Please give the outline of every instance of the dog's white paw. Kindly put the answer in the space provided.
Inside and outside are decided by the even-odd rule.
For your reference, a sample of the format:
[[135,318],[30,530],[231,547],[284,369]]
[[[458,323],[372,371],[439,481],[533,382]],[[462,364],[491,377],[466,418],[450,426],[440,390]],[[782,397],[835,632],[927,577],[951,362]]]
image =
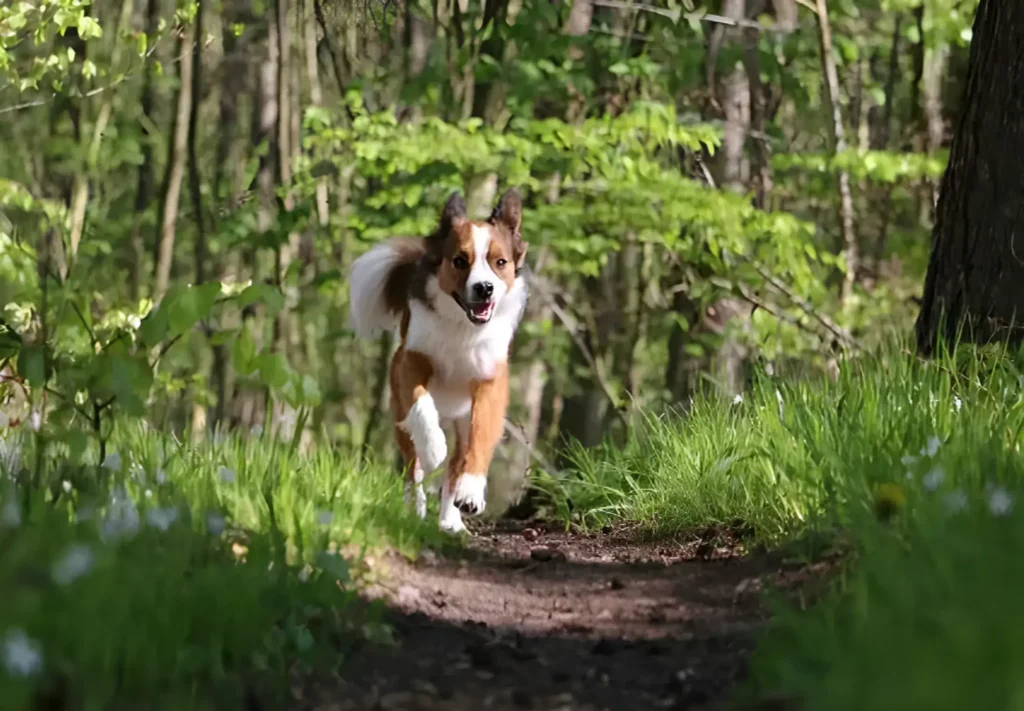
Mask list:
[[458,509],[451,506],[448,510],[443,510],[440,517],[439,524],[440,529],[445,532],[451,534],[458,534],[467,531]]
[[439,526],[442,531],[451,534],[459,534],[467,530],[463,522],[461,514],[454,502],[454,491],[449,487],[449,483],[446,477],[442,487],[439,518]]
[[428,394],[424,394],[417,399],[410,410],[404,423],[405,427],[413,441],[420,464],[425,472],[430,472],[438,468],[447,456],[447,442],[444,432],[440,426],[439,417],[433,398]]
[[479,515],[484,511],[486,504],[486,496],[487,478],[485,474],[463,473],[456,482],[452,496],[454,506],[465,515]]

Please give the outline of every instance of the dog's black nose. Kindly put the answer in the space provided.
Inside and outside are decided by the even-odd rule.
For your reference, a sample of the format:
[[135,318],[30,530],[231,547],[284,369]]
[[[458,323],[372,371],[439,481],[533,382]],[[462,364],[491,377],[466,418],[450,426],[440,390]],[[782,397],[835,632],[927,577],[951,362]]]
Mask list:
[[474,295],[477,298],[483,300],[491,297],[494,288],[492,282],[476,282],[472,287]]

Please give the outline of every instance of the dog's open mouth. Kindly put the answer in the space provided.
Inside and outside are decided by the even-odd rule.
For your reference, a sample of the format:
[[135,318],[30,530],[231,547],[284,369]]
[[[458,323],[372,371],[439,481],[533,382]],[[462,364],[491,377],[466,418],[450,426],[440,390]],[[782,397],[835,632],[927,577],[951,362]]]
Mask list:
[[463,309],[472,323],[479,324],[487,323],[491,318],[495,309],[495,304],[493,301],[481,302],[467,302],[457,293],[451,294],[456,301]]

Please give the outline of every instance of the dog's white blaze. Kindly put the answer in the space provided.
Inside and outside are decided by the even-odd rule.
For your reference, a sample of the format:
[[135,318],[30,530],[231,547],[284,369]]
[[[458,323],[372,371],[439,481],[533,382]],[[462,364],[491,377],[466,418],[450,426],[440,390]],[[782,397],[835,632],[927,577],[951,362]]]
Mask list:
[[473,225],[472,230],[472,236],[474,247],[474,260],[464,288],[464,298],[468,301],[476,301],[472,285],[482,282],[488,282],[492,284],[494,290],[491,297],[492,302],[498,303],[508,290],[505,283],[494,271],[488,259],[489,251],[492,238],[491,228],[487,226],[481,226]]

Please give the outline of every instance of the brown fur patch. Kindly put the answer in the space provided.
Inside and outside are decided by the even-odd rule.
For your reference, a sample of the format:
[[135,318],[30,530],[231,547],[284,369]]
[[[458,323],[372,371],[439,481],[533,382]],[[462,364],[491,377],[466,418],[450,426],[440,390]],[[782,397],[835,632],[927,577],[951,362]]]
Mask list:
[[[509,396],[508,363],[497,363],[494,378],[484,381],[474,381],[471,385],[472,408],[468,440],[465,444],[465,460],[460,474],[466,472],[474,474],[486,475],[496,447],[502,436]],[[454,485],[454,478],[449,482]]]
[[384,294],[386,308],[393,313],[402,313],[407,310],[411,286],[415,281],[416,273],[421,270],[420,266],[422,261],[427,254],[427,246],[423,238],[395,238],[392,243],[395,249],[400,254],[398,262],[389,274],[385,284]]

